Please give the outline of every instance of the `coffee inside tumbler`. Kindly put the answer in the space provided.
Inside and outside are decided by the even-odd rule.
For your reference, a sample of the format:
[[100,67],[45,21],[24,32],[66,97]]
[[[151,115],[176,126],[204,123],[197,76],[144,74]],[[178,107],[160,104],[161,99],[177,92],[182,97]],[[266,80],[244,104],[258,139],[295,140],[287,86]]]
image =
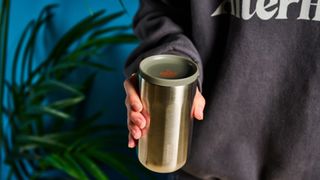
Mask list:
[[138,150],[138,156],[141,163],[147,168],[153,171],[163,173],[172,172],[180,168],[185,164],[187,157],[190,138],[192,131],[192,120],[191,109],[196,88],[196,80],[199,75],[197,65],[192,61],[184,57],[172,55],[159,55],[146,58],[140,64],[139,71],[140,94],[144,109],[143,114],[147,117],[147,126],[143,131],[143,135],[139,141]]

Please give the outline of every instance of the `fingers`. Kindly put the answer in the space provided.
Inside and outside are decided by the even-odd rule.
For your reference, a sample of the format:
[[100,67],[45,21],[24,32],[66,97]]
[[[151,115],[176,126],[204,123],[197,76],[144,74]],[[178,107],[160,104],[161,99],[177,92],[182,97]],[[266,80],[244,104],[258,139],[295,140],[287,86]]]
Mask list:
[[137,143],[136,142],[130,133],[129,132],[128,139],[128,147],[130,148],[134,148],[135,147]]
[[127,80],[124,81],[124,88],[127,96],[126,100],[125,104],[126,103],[127,108],[129,108],[135,111],[140,112],[142,111],[142,104],[138,94],[137,91],[136,87],[134,85],[136,82],[136,76],[133,76]]
[[128,130],[129,130],[128,143],[128,147],[130,148],[134,148],[137,144],[138,139],[140,139],[142,135],[142,131],[138,126],[133,123],[131,122],[133,121],[129,121]]
[[[137,145],[138,139],[140,139],[142,135],[146,133],[146,130],[150,123],[150,121],[149,117],[147,113],[143,111],[143,106],[141,101],[137,90],[135,85],[136,83],[136,76],[132,76],[127,80],[125,80],[124,85],[125,91],[127,96],[126,99],[125,103],[127,108],[127,124],[129,132],[128,139],[128,146],[129,148],[133,148]],[[205,106],[205,100],[198,89],[197,88],[196,92],[193,105],[192,112],[193,115],[196,119],[201,120],[203,119],[203,113]]]
[[145,134],[147,123],[147,122],[142,113],[131,111],[132,112],[128,112],[128,121],[127,119],[128,124],[127,125],[129,132],[128,146],[129,148],[133,148],[136,146],[137,142],[142,136],[144,134]]
[[142,114],[143,107],[137,90],[135,84],[136,86],[136,75],[132,76],[124,82],[124,88],[127,96],[126,97],[125,103],[127,108],[127,115],[128,119],[127,120],[127,124],[129,132],[128,139],[128,146],[129,148],[133,148],[137,145],[137,141],[142,135],[142,129],[146,127],[146,121],[143,115]]
[[193,116],[198,120],[203,120],[203,114],[205,106],[205,100],[204,98],[198,89],[197,89],[194,100],[193,109]]
[[137,126],[141,129],[145,128],[146,124],[146,121],[143,115],[141,114],[143,113],[132,111],[129,110],[128,115],[128,120],[129,118],[128,123],[130,123],[127,125],[131,125],[129,124],[131,123],[135,124]]
[[132,123],[130,123],[128,127],[129,131],[129,132],[135,140],[137,140],[141,137],[142,133],[141,129],[139,127]]

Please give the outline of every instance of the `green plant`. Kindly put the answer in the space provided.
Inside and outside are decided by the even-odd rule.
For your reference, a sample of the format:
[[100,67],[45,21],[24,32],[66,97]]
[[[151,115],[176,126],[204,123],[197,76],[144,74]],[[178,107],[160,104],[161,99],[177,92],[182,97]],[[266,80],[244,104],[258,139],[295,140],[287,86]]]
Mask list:
[[[97,71],[109,71],[113,69],[93,60],[102,50],[108,44],[130,43],[137,42],[133,34],[119,33],[130,28],[129,26],[105,26],[111,21],[123,15],[123,12],[105,15],[103,11],[95,13],[79,22],[60,38],[48,56],[39,64],[34,64],[34,56],[37,46],[37,36],[45,24],[49,23],[53,15],[52,10],[57,5],[50,5],[44,8],[37,19],[30,22],[24,30],[18,43],[12,62],[11,79],[6,81],[4,77],[6,66],[6,53],[8,32],[9,10],[10,0],[3,0],[1,4],[0,43],[1,50],[0,69],[0,100],[1,104],[0,109],[1,125],[2,127],[4,114],[8,119],[10,131],[6,133],[1,132],[1,145],[5,150],[6,163],[10,166],[9,180],[13,176],[19,179],[38,179],[53,171],[58,173],[49,174],[51,178],[61,178],[67,175],[76,179],[108,179],[108,175],[104,172],[104,168],[112,168],[130,179],[138,178],[121,160],[125,155],[117,151],[117,147],[124,145],[126,137],[126,127],[112,124],[102,124],[96,121],[104,111],[99,111],[88,117],[77,117],[77,112],[83,103],[94,79]],[[70,74],[77,73],[84,69],[91,68],[90,74],[84,75],[84,80],[75,82],[70,80]],[[9,102],[4,107],[3,96],[5,86],[8,90]]]
[[3,0],[1,4],[0,5],[1,10],[0,15],[0,63],[0,129],[0,147],[2,146],[3,140],[2,142],[3,137],[2,133],[3,125],[3,110],[2,106],[4,93],[4,89],[5,73],[6,66],[7,46],[8,29],[9,15],[9,1]]

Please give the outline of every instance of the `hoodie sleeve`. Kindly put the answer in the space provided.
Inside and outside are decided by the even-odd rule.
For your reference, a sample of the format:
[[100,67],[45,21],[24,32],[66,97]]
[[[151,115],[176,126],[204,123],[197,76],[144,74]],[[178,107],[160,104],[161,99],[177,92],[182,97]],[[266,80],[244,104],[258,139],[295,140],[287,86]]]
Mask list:
[[149,56],[161,54],[174,54],[188,57],[196,62],[200,70],[200,77],[198,80],[199,87],[201,90],[202,79],[203,75],[202,70],[202,65],[199,54],[194,46],[190,37],[191,31],[191,20],[189,1],[185,0],[140,0],[140,6],[138,11],[134,18],[133,25],[134,32],[141,42],[129,57],[125,65],[125,73],[128,78],[133,73],[137,72],[138,67],[141,60]]

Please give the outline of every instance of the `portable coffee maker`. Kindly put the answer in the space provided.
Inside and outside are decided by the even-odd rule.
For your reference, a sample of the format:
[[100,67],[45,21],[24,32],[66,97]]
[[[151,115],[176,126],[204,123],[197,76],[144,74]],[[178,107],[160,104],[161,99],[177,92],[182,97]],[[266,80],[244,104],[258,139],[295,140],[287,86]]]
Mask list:
[[143,113],[147,120],[147,124],[142,136],[139,140],[138,149],[138,157],[140,162],[147,168],[153,171],[163,173],[173,172],[180,168],[186,163],[192,132],[192,116],[191,112],[197,84],[196,81],[199,75],[199,71],[196,63],[185,57],[173,55],[156,55],[144,59],[140,64],[139,69],[139,83],[140,95],[143,105]]

